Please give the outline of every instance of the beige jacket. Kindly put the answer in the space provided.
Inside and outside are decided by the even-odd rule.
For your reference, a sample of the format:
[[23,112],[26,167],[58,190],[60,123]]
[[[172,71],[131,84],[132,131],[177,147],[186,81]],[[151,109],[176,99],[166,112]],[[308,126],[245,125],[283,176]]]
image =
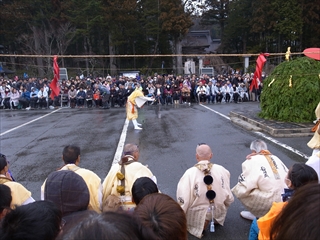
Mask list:
[[[199,238],[201,237],[208,210],[210,203],[206,196],[207,186],[204,182],[204,173],[195,166],[188,169],[181,178],[177,187],[177,201],[185,212],[187,217],[187,226],[189,233]],[[213,163],[211,170],[211,175],[213,178],[212,188],[216,193],[216,197],[214,200],[214,218],[217,223],[223,225],[227,214],[227,209],[234,200],[234,198],[230,189],[230,172],[221,166]],[[206,169],[206,167],[210,162],[206,160],[198,161],[198,165],[202,165],[202,169]]]
[[283,189],[287,187],[284,181],[288,171],[287,167],[284,164],[279,158],[273,155],[270,155],[271,159],[274,164],[277,174],[273,171],[267,159],[264,155],[260,155],[251,156],[251,159],[247,160],[242,163],[242,174],[239,176],[238,183],[232,190],[234,194],[251,213],[257,217],[260,217],[264,215],[269,211],[271,207],[273,202],[280,202]]

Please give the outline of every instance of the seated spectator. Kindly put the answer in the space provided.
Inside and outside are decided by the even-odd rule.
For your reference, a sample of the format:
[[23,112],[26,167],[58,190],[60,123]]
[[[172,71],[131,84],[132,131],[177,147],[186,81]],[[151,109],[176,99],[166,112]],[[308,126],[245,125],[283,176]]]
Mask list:
[[10,109],[11,107],[10,108],[10,103],[11,93],[9,88],[7,87],[6,87],[2,98],[4,99],[2,100],[3,102],[4,109]]
[[36,105],[38,101],[38,92],[36,88],[34,87],[31,88],[30,97],[30,105],[31,109],[35,109],[36,107]]
[[93,106],[93,92],[90,85],[89,87],[88,85],[87,89],[86,96],[87,107],[90,108]]
[[73,85],[72,85],[68,91],[68,96],[70,104],[71,109],[72,108],[75,108],[77,100],[77,91]]
[[[65,165],[59,170],[68,170],[73,171],[82,177],[85,182],[86,183],[90,193],[90,199],[88,207],[89,210],[93,210],[100,214],[101,210],[102,192],[101,180],[95,173],[91,171],[84,168],[81,168],[78,166],[80,162],[80,149],[78,146],[68,145],[63,150],[62,158]],[[41,199],[44,200],[44,193],[46,185],[46,180],[41,187]]]
[[102,107],[102,100],[101,98],[99,89],[96,89],[93,95],[93,97],[95,104],[96,108],[100,107],[101,105]]
[[220,82],[217,82],[215,86],[216,101],[217,103],[221,103],[223,98],[223,91],[221,85],[220,87]]
[[113,85],[110,90],[110,97],[111,107],[115,107],[116,104],[118,104],[118,90],[117,92],[116,87],[117,86]]
[[177,202],[167,195],[159,193],[153,193],[145,196],[137,206],[135,210],[135,214],[139,217],[141,221],[144,226],[150,228],[158,238],[163,240],[172,239],[183,240],[187,239],[187,221],[185,213],[182,209]]
[[77,95],[77,106],[81,108],[83,108],[85,99],[86,99],[86,94],[82,87],[80,87],[78,92]]
[[238,103],[239,97],[240,96],[238,87],[234,84],[233,84],[232,88],[233,96],[232,94],[234,103]]
[[158,239],[156,235],[153,234],[151,230],[147,228],[143,228],[140,222],[137,218],[130,214],[123,212],[106,212],[99,215],[94,216],[84,220],[80,223],[68,233],[66,235],[63,239],[74,240],[102,240],[100,239],[109,240],[119,239],[124,240],[143,240]]
[[17,109],[19,104],[19,102],[20,94],[16,88],[12,88],[12,90],[10,96],[10,105],[11,109]]
[[146,195],[159,192],[158,188],[156,184],[151,178],[147,177],[141,177],[137,179],[136,180],[132,187],[132,202],[134,202],[137,206],[140,202]]
[[316,183],[311,183],[302,187],[297,190],[292,198],[288,203],[283,209],[276,219],[271,227],[270,234],[270,239],[273,240],[296,239],[319,239],[320,234],[319,221],[320,203],[319,205],[320,193],[320,184]]
[[247,89],[244,83],[241,83],[238,89],[240,93],[240,98],[241,96],[242,101],[247,101],[249,100],[249,96],[247,90]]
[[46,89],[45,89],[43,85],[38,92],[38,96],[39,106],[40,109],[44,109],[47,108],[48,93]]
[[0,224],[1,222],[1,221],[11,209],[11,204],[12,200],[11,191],[9,187],[3,184],[0,184],[0,219]]
[[163,100],[164,91],[163,87],[158,83],[156,85],[154,96],[155,94],[155,104],[159,104],[158,103],[162,105],[164,105],[164,98]]
[[181,95],[181,90],[178,84],[177,83],[173,83],[175,84],[172,87],[172,91],[174,104],[179,104]]
[[54,240],[60,232],[62,218],[61,213],[55,205],[54,203],[47,201],[38,201],[26,205],[17,207],[16,209],[12,210],[7,214],[3,220],[0,235],[0,240],[22,240],[20,239],[29,240]]
[[181,94],[182,102],[187,103],[190,105],[191,105],[190,90],[190,89],[187,84],[184,84],[181,90]]
[[6,159],[6,155],[1,154],[0,157],[0,184],[3,184],[9,187],[11,191],[12,200],[11,204],[11,208],[13,208],[16,206],[24,205],[35,201],[31,196],[31,192],[29,191],[20,184],[12,180],[12,178],[9,172],[9,165]]
[[62,231],[65,233],[79,222],[89,216],[93,216],[96,212],[92,211],[86,211],[88,207],[90,198],[90,194],[87,186],[85,182],[81,176],[72,171],[64,170],[53,172],[47,177],[44,193],[44,199],[53,202],[59,208],[62,214],[64,221],[64,225]]
[[173,104],[172,93],[171,85],[169,84],[168,83],[164,89],[164,91],[165,101],[168,106],[169,102],[171,104]]
[[230,101],[231,99],[232,101],[232,96],[233,92],[231,87],[229,87],[229,86],[226,82],[222,88],[222,91],[225,102],[229,103]]
[[120,108],[121,107],[125,106],[125,104],[127,100],[126,90],[124,86],[125,85],[119,84],[118,99],[118,103]]
[[22,109],[27,109],[25,108],[29,107],[30,97],[30,92],[25,88],[24,87],[21,95],[19,99],[19,104],[20,104]]
[[209,81],[208,85],[207,86],[207,92],[206,90],[207,95],[207,99],[209,104],[211,103],[209,102],[214,103],[215,101],[215,87],[212,83],[212,81]]
[[282,194],[282,198],[283,202],[274,202],[269,212],[265,215],[257,220],[257,219],[253,220],[250,231],[249,240],[260,239],[270,239],[270,228],[275,218],[279,215],[281,211],[286,205],[288,201],[290,201],[291,197],[294,196],[294,192],[299,188],[309,183],[314,182],[318,182],[318,178],[317,174],[314,169],[310,167],[304,163],[295,163],[289,170],[285,182],[288,188],[284,188],[284,194]]
[[243,211],[239,214],[244,218],[249,220],[253,220],[257,217],[260,217],[266,214],[270,209],[273,202],[281,202],[281,193],[286,186],[284,181],[287,175],[288,170],[284,163],[277,157],[268,151],[267,144],[263,141],[258,139],[253,141],[250,146],[252,153],[247,156],[245,161],[242,164],[242,173],[239,177],[237,185],[231,190],[234,194],[249,211]]
[[205,104],[206,103],[207,93],[207,87],[205,85],[204,86],[202,82],[197,83],[199,84],[199,85],[196,91],[197,94],[199,99],[199,103]]

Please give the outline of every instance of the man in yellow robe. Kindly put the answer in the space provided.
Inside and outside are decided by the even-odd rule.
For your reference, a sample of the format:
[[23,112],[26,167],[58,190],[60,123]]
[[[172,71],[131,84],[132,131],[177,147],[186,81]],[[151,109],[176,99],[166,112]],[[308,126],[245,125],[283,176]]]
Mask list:
[[154,101],[154,99],[149,97],[145,97],[142,92],[139,84],[137,84],[135,90],[129,95],[126,108],[127,118],[129,121],[132,120],[134,127],[134,129],[138,130],[142,130],[141,125],[141,124],[137,122],[138,114],[138,107],[141,108],[147,100],[148,101]]

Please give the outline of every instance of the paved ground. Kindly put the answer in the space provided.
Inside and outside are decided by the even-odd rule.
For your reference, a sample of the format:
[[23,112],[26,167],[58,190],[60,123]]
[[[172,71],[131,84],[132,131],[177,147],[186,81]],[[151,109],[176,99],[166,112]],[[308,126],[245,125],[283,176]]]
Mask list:
[[[80,166],[92,170],[104,179],[120,146],[119,141],[138,143],[141,153],[140,161],[148,166],[157,177],[159,188],[162,192],[175,198],[176,186],[181,176],[187,169],[195,164],[195,148],[198,143],[207,143],[212,147],[214,154],[212,161],[227,168],[231,174],[231,188],[237,183],[237,179],[241,171],[241,163],[245,160],[245,156],[250,152],[249,148],[250,142],[256,138],[264,138],[268,144],[269,150],[280,158],[289,167],[295,162],[304,162],[311,151],[306,145],[310,137],[279,138],[257,131],[249,131],[230,121],[229,112],[259,111],[259,103],[248,102],[237,104],[192,105],[191,107],[185,105],[171,106],[146,106],[139,111],[139,120],[143,125],[143,131],[134,130],[131,122],[128,128],[124,127],[125,119],[125,111],[122,107],[107,110],[99,109],[71,109],[20,111],[0,111],[0,138],[0,152],[6,154],[10,161],[11,169],[16,179],[32,192],[35,199],[40,199],[40,186],[48,175],[62,165],[61,155],[63,147],[69,144],[78,144],[81,148],[81,159]],[[239,217],[239,212],[244,209],[240,202],[236,199],[229,209],[224,227],[217,227],[216,232],[207,234],[203,239],[247,239],[250,222]],[[195,239],[191,235],[188,239]]]

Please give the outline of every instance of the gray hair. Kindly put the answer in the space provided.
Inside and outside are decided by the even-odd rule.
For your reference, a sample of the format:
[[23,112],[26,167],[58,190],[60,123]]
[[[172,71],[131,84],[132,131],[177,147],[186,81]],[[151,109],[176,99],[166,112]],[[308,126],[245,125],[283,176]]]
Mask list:
[[268,150],[267,145],[265,142],[259,139],[255,139],[257,140],[252,141],[250,147],[251,150],[256,152],[257,153],[261,152],[263,150]]

